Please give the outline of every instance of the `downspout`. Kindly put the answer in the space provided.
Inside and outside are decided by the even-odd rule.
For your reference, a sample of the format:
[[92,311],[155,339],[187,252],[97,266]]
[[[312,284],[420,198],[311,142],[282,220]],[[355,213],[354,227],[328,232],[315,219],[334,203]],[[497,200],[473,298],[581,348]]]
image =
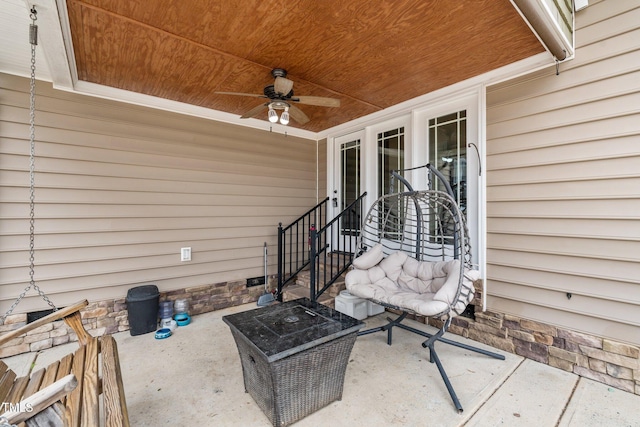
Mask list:
[[549,51],[554,56],[557,61],[562,61],[573,55],[573,47],[563,43],[563,39],[558,33],[558,31],[552,21],[552,19],[546,11],[545,6],[538,0],[511,0],[514,5],[532,29],[542,43]]

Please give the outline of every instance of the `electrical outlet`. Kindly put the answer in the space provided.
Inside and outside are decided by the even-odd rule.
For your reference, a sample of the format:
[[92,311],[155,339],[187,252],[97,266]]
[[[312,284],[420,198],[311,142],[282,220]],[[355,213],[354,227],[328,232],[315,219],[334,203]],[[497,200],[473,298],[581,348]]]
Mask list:
[[181,257],[181,262],[190,261],[191,261],[191,247],[184,247],[186,248],[181,248],[181,253],[180,251]]
[[587,0],[575,0],[574,5],[574,10],[577,12],[585,8],[589,5],[589,1]]

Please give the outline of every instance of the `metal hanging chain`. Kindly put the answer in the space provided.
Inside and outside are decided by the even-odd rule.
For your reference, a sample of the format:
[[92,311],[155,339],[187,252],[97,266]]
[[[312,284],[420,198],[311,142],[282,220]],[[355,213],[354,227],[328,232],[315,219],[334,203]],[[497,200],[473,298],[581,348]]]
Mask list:
[[56,306],[52,303],[45,293],[41,290],[35,282],[34,276],[35,272],[34,264],[35,244],[35,140],[35,88],[36,78],[35,74],[36,68],[36,63],[35,59],[37,42],[37,31],[38,27],[35,23],[37,19],[37,12],[34,6],[30,11],[30,18],[32,21],[29,28],[29,39],[31,46],[31,62],[30,93],[30,168],[29,172],[30,184],[30,221],[29,274],[30,280],[29,284],[23,291],[5,314],[2,316],[0,324],[4,324],[6,317],[10,315],[32,286],[48,305],[57,310]]

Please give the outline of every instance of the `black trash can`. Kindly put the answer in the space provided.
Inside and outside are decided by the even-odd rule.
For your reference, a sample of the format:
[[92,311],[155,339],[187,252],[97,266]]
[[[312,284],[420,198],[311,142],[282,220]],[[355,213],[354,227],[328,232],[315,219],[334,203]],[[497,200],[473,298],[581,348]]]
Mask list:
[[139,335],[155,331],[157,327],[158,318],[159,296],[159,292],[157,286],[153,285],[145,285],[129,289],[126,298],[129,324],[130,328],[130,333],[132,336]]

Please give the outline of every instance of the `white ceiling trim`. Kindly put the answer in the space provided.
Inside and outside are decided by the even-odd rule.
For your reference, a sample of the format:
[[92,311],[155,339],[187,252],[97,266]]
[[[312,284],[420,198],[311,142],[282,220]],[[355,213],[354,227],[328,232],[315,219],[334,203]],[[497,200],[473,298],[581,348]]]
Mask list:
[[83,81],[78,81],[75,85],[73,92],[85,95],[127,103],[197,117],[273,132],[295,136],[316,141],[316,133],[301,129],[286,126],[252,118],[246,119],[240,119],[238,115],[161,98]]
[[481,84],[490,85],[549,67],[555,64],[553,56],[547,51],[534,56],[508,65],[423,95],[352,121],[317,133],[317,139],[336,137],[354,132],[375,124],[390,120],[404,114],[409,114],[414,110],[418,109],[427,104],[446,99],[450,97],[457,96],[462,92]]

